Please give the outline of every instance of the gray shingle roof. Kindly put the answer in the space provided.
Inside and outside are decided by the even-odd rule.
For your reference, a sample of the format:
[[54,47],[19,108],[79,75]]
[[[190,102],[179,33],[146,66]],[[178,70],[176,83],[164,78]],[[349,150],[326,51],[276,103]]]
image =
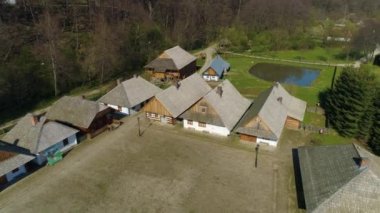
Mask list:
[[307,211],[312,212],[366,212],[371,211],[380,207],[380,179],[378,175],[379,170],[378,157],[373,156],[369,163],[368,169],[359,169],[358,160],[362,157],[368,157],[369,155],[362,152],[358,152],[358,147],[352,143],[347,145],[318,146],[310,147],[301,147],[297,149],[298,153],[304,197]]
[[131,108],[153,97],[158,93],[162,91],[162,90],[144,79],[140,77],[134,77],[125,81],[118,85],[106,94],[99,99],[98,102],[110,104],[118,106],[123,106],[129,108]]
[[231,83],[227,79],[219,85],[222,89],[223,92],[221,97],[217,92],[218,88],[217,87],[212,90],[203,98],[216,112],[219,116],[205,115],[202,118],[202,113],[191,113],[190,110],[186,111],[181,117],[183,117],[192,120],[200,121],[219,126],[223,126],[230,130],[232,130],[238,122],[248,108],[251,104],[251,101],[243,97]]
[[[6,143],[8,148],[15,147],[12,149],[3,149],[3,146],[0,147],[0,149],[17,152],[24,149],[28,151],[33,154],[36,154],[77,133],[79,131],[72,128],[63,125],[53,121],[46,122],[46,120],[43,116],[36,125],[32,125],[32,120],[33,116],[30,114],[28,114],[21,119],[20,119],[16,126],[11,129],[2,139],[2,146]],[[32,155],[18,154],[17,155],[5,160],[0,163],[0,176],[1,176],[26,163],[35,158]]]
[[180,86],[178,89],[174,86],[170,86],[170,87],[161,92],[156,95],[157,100],[159,100],[175,119],[177,117],[189,108],[199,100],[211,90],[211,88],[203,79],[199,74],[196,73],[179,82]]
[[179,46],[176,46],[174,47],[164,51],[164,53],[168,55],[173,61],[177,68],[177,69],[181,69],[186,66],[192,62],[196,60],[196,57],[186,51]]
[[[292,96],[278,83],[267,90],[261,93],[248,110],[239,123],[237,128],[235,132],[252,135],[269,139],[274,140],[278,140],[280,137],[284,127],[287,116],[295,118],[302,121],[303,119],[306,108],[306,102],[303,101]],[[270,128],[271,132],[263,131],[263,129],[259,129],[251,127],[249,129],[246,127],[247,123],[257,116],[259,116],[268,127]]]
[[163,54],[165,54],[168,58],[159,57],[150,62],[149,64],[144,67],[146,68],[150,68],[154,69],[158,71],[175,70],[179,70],[196,60],[196,57],[186,51],[179,46],[174,47],[164,51]]
[[95,118],[97,114],[108,108],[97,102],[87,100],[80,97],[74,97],[64,96],[53,104],[50,108],[46,115],[47,119],[51,120],[55,120],[71,124],[78,127],[84,128],[88,128],[91,124]]

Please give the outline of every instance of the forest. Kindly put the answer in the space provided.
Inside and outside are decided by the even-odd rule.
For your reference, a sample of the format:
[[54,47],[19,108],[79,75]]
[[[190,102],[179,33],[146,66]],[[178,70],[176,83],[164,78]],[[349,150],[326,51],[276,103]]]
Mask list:
[[[349,46],[343,46],[351,57],[370,53],[380,37],[380,13],[380,1],[376,0],[252,0],[69,0],[0,0],[0,117],[7,117],[26,112],[41,101],[64,94],[71,90],[84,85],[98,85],[119,77],[127,77],[140,72],[147,61],[153,58],[164,49],[177,44],[188,50],[200,49],[214,42],[221,42],[228,48],[235,51],[251,51],[255,52],[276,50],[305,49],[338,44],[325,40],[327,35],[336,34],[341,37],[353,37]],[[336,31],[336,24],[343,24],[343,30]]]

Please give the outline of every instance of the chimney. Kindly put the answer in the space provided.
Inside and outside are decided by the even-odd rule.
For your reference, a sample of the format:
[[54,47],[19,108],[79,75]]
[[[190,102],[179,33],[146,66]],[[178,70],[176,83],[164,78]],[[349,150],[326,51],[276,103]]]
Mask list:
[[368,168],[369,163],[369,159],[364,157],[361,157],[359,160],[359,168],[360,170]]
[[282,97],[278,97],[277,100],[279,102],[282,104],[283,97],[282,99]]
[[31,120],[31,122],[32,126],[36,126],[38,122],[38,117],[34,115],[32,115]]
[[216,91],[218,95],[219,93],[219,95],[221,98],[223,94],[223,90],[221,86],[219,86],[217,87],[217,91]]
[[177,90],[180,88],[180,82],[178,81],[177,80],[175,85]]

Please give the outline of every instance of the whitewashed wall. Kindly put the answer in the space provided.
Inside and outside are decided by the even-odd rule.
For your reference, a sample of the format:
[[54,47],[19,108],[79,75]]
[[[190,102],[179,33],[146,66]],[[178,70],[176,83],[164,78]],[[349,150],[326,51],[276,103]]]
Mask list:
[[193,129],[199,131],[204,131],[208,132],[212,134],[215,134],[223,136],[227,136],[231,133],[230,132],[226,127],[223,127],[207,124],[206,123],[206,127],[200,127],[198,122],[196,121],[192,121],[192,125],[188,124],[188,120],[184,119],[183,124],[184,128],[189,129]]
[[27,172],[25,166],[23,165],[19,167],[18,166],[19,170],[16,172],[12,172],[12,171],[6,174],[6,178],[8,182],[12,181],[13,179],[22,174],[25,174]]
[[130,114],[129,109],[125,107],[121,107],[121,111],[119,111],[119,107],[115,105],[108,104],[107,106],[108,106],[120,112],[121,113],[128,115]]
[[278,143],[278,141],[269,140],[260,138],[257,138],[257,143],[264,143],[268,144],[272,146],[275,146],[276,147]]
[[203,75],[203,78],[207,81],[217,81],[220,79],[218,78],[220,77],[216,76]]

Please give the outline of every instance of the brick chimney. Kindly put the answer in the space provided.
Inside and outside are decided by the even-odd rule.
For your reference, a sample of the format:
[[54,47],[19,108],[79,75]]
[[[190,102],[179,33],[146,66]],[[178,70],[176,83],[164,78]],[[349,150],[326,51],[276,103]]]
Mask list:
[[32,115],[31,118],[31,122],[32,126],[36,126],[38,122],[38,117],[34,115]]
[[369,164],[369,159],[364,157],[361,157],[359,161],[359,169],[364,169],[368,168]]
[[216,91],[217,95],[218,93],[221,98],[223,94],[223,90],[221,86],[218,86]]

